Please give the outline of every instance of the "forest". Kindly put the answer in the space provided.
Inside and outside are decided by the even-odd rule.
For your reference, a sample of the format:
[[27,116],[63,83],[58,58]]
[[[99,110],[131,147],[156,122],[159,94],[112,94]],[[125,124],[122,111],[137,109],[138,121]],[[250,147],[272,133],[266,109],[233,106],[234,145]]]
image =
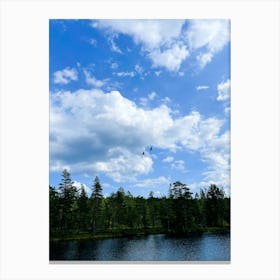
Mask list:
[[170,184],[168,195],[160,197],[155,197],[152,191],[147,198],[140,196],[135,197],[130,192],[120,188],[109,196],[104,197],[102,193],[102,185],[97,175],[93,181],[91,197],[88,196],[83,185],[79,191],[73,184],[70,173],[65,169],[62,173],[61,183],[58,188],[49,185],[49,220],[50,240],[109,237],[129,236],[156,233],[163,233],[173,235],[199,234],[206,231],[215,230],[229,229],[230,225],[230,197],[225,196],[224,188],[218,188],[215,184],[211,184],[207,189],[200,189],[200,192],[193,194],[190,190],[187,185],[179,181]]

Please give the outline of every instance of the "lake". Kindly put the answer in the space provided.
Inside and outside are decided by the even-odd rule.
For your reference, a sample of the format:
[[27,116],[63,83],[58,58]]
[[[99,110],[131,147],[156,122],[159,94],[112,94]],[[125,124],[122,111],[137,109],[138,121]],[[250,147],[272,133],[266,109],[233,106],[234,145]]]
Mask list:
[[205,233],[200,236],[192,237],[172,237],[162,234],[156,234],[138,237],[120,238],[115,238],[95,240],[64,241],[54,242],[50,244],[50,261],[59,260],[114,261],[230,261],[230,233]]

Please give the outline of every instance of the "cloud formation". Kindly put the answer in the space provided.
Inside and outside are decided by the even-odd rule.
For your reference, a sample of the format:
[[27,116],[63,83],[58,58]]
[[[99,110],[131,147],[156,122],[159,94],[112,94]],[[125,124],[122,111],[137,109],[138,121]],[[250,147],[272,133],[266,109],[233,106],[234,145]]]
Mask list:
[[[225,45],[230,41],[230,29],[229,20],[216,20],[210,19],[208,20],[121,20],[101,20],[92,22],[92,27],[102,29],[107,31],[109,39],[109,43],[113,46],[112,50],[122,53],[116,45],[114,38],[118,38],[118,34],[124,34],[132,37],[135,44],[141,46],[142,52],[146,54],[151,60],[154,68],[162,67],[170,71],[179,73],[183,61],[193,53],[196,53],[196,59],[200,68],[204,68],[213,59],[214,55],[221,51]],[[184,23],[188,23],[186,28]]]
[[99,21],[94,21],[92,24],[93,27],[107,30],[111,34],[116,34],[120,33],[128,35],[132,37],[135,44],[141,45],[143,52],[148,54],[148,57],[152,60],[154,67],[164,67],[168,70],[173,71],[178,71],[182,62],[187,56],[188,52],[185,46],[178,42],[178,39],[181,33],[181,30],[185,21],[183,20],[101,20]]
[[171,163],[171,168],[178,170],[185,173],[186,171],[185,166],[185,162],[182,160],[177,160]]
[[174,158],[170,156],[169,156],[165,158],[164,157],[163,162],[171,163],[169,162],[171,162],[175,159]]
[[229,20],[214,20],[212,19],[202,20],[193,20],[189,21],[189,26],[186,32],[187,41],[189,46],[191,50],[199,50],[199,53],[196,58],[201,68],[203,68],[209,63],[210,63],[214,55],[223,49],[224,46],[229,42],[230,38],[230,24]]
[[210,87],[208,86],[197,86],[196,89],[197,90],[199,91],[208,89]]
[[229,79],[225,82],[221,82],[223,83],[218,84],[217,88],[218,92],[218,95],[217,100],[220,101],[225,101],[229,99],[230,97],[230,81]]
[[186,59],[189,54],[188,50],[187,50],[186,46],[185,46],[181,44],[174,44],[173,46],[163,51],[159,50],[161,49],[156,49],[150,52],[149,57],[153,62],[153,67],[159,67],[161,66],[166,68],[171,71],[178,71],[180,68],[182,61]]
[[[137,180],[137,176],[150,173],[153,169],[153,159],[148,153],[143,155],[141,151],[150,146],[175,152],[181,149],[199,153],[202,160],[209,165],[209,173],[204,176],[213,176],[217,173],[228,170],[229,166],[229,142],[228,133],[220,134],[224,121],[216,118],[205,118],[196,111],[175,119],[170,108],[163,104],[152,109],[144,109],[139,107],[133,102],[122,96],[120,92],[114,91],[106,93],[99,89],[92,90],[62,91],[51,93],[50,132],[50,170],[55,171],[60,171],[67,166],[73,173],[81,173],[91,175],[102,172],[117,182],[132,182]],[[183,162],[175,161],[174,168],[183,168]],[[166,158],[166,163],[171,160]]]
[[76,69],[74,68],[67,67],[62,70],[57,71],[53,73],[54,78],[53,80],[55,84],[67,84],[72,81],[77,81],[78,77],[78,73]]
[[164,176],[160,176],[156,178],[154,178],[144,179],[140,181],[140,180],[134,183],[133,186],[137,187],[153,189],[152,188],[167,186],[168,186],[170,182],[170,178],[168,178]]
[[92,76],[90,72],[86,70],[83,70],[84,76],[85,74],[85,79],[87,84],[92,86],[98,88],[102,87],[105,83],[105,80],[99,80],[97,79],[93,76]]

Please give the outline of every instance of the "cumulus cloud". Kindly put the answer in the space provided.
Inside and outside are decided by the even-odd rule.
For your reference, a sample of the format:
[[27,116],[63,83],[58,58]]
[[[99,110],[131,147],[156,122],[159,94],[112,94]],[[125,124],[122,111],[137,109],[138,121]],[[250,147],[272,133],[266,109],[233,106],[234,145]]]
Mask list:
[[89,196],[91,192],[92,192],[90,187],[87,186],[87,185],[77,181],[75,181],[73,182],[73,186],[75,186],[79,192],[80,190],[81,192],[82,186],[83,186],[88,196]]
[[187,57],[188,53],[186,46],[179,44],[178,39],[180,36],[183,25],[185,21],[183,20],[101,20],[99,21],[94,21],[91,25],[95,28],[99,28],[107,30],[109,34],[120,33],[131,36],[136,44],[141,45],[143,51],[148,54],[148,56],[152,61],[154,67],[164,67],[171,71],[178,71],[183,60]]
[[209,63],[210,63],[214,55],[223,49],[224,46],[229,42],[230,38],[230,24],[229,20],[215,20],[211,19],[203,20],[189,20],[189,26],[186,32],[187,41],[191,50],[200,50],[197,60],[201,68],[205,67]]
[[218,95],[217,100],[220,101],[225,101],[229,99],[230,97],[230,81],[229,79],[225,82],[221,82],[223,83],[218,84],[217,88],[218,92]]
[[131,36],[136,44],[142,43],[146,49],[152,49],[157,48],[169,42],[173,39],[178,37],[181,33],[181,29],[184,23],[184,20],[102,20],[98,21],[94,21],[92,24],[93,27],[98,28],[103,28],[108,29],[113,32],[123,33]]
[[166,67],[168,70],[173,71],[177,71],[180,69],[182,61],[189,55],[189,53],[185,45],[178,44],[174,44],[173,46],[163,51],[159,50],[161,49],[156,49],[150,52],[149,56],[153,62],[153,67]]
[[62,70],[57,71],[53,73],[54,79],[55,80],[53,80],[55,84],[67,84],[72,81],[76,81],[78,78],[78,74],[76,69],[74,68],[67,67]]
[[[142,150],[151,145],[158,148],[175,151],[179,149],[183,149],[199,153],[204,161],[212,167],[211,172],[221,169],[226,170],[229,158],[227,134],[219,135],[224,121],[216,118],[205,118],[195,111],[177,118],[174,117],[170,108],[164,105],[151,109],[144,109],[139,107],[133,102],[122,96],[120,92],[114,91],[106,93],[98,89],[91,90],[79,90],[74,92],[64,91],[51,93],[50,120],[50,169],[59,171],[66,166],[74,173],[86,173],[91,176],[100,172],[105,174],[117,182],[131,182],[136,180],[138,175],[150,173],[153,169],[153,158],[148,154],[142,155]],[[176,167],[183,166],[183,162],[178,161]]]
[[[101,20],[92,22],[92,27],[106,30],[109,35],[109,40],[114,51],[121,52],[116,46],[114,39],[119,33],[131,36],[135,44],[141,46],[141,50],[151,59],[154,68],[162,67],[170,71],[179,72],[182,62],[193,52],[200,52],[195,56],[200,67],[203,68],[213,59],[214,55],[221,51],[225,45],[230,41],[230,24],[229,20],[213,20],[215,19],[203,20],[188,20],[188,25],[185,29],[185,20]],[[161,72],[156,72],[156,74]]]

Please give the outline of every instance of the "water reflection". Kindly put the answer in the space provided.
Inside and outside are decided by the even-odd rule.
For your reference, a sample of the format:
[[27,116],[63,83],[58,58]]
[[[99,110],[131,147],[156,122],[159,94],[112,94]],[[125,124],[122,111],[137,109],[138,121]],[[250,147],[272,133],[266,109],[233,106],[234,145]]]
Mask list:
[[116,238],[100,240],[86,240],[78,241],[56,242],[50,244],[50,260],[87,260],[110,261],[230,261],[230,237],[229,233],[206,233],[198,237],[188,237],[172,238],[162,234],[152,235],[142,237],[126,238]]

